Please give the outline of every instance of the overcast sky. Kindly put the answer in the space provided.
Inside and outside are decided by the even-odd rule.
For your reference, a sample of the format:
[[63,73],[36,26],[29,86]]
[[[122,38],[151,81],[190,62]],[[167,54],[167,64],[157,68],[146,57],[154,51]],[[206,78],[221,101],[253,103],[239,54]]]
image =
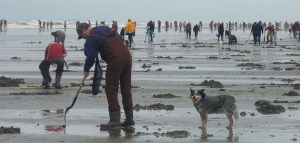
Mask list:
[[125,21],[129,18],[139,21],[146,21],[150,19],[157,20],[157,19],[174,21],[176,20],[199,21],[197,20],[208,21],[212,20],[217,21],[255,21],[259,20],[272,21],[293,21],[300,20],[300,0],[0,0],[1,4],[0,9],[0,19],[4,18],[10,20],[31,20],[35,19],[58,20],[88,20],[107,20],[107,21],[115,19],[119,21]]

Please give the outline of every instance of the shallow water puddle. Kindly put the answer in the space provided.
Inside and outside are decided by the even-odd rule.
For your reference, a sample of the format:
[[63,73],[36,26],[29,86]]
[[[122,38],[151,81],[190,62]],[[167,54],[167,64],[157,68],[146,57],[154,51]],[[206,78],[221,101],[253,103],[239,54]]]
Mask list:
[[[190,134],[188,137],[176,139],[176,142],[200,142],[226,142],[226,139],[228,132],[225,128],[227,120],[224,114],[210,114],[208,123],[209,125],[207,133],[213,135],[206,140],[201,140],[200,137],[201,130],[198,128],[200,120],[199,114],[192,108],[185,108],[177,107],[172,111],[159,110],[153,111],[145,110],[135,111],[135,117],[136,125],[132,128],[128,128],[118,127],[106,130],[100,130],[99,123],[106,123],[108,119],[108,114],[106,109],[73,109],[68,112],[66,128],[63,127],[64,123],[64,113],[62,109],[46,110],[0,110],[1,117],[0,124],[4,126],[12,126],[21,128],[21,134],[60,134],[77,135],[114,138],[118,137],[123,138],[133,138],[136,140],[143,140],[152,139],[161,141],[170,141],[174,142],[174,138],[170,137],[164,137],[163,134],[168,132],[179,131],[186,131]],[[242,123],[237,123],[233,131],[233,141],[245,141],[249,140],[253,137],[259,136],[267,140],[272,139],[277,139],[282,136],[284,136],[279,140],[286,140],[292,138],[290,134],[299,128],[297,127],[283,124],[274,126],[273,128],[266,126],[267,129],[262,129],[251,122],[254,119],[261,121],[271,118],[267,116],[254,116],[257,118],[245,116],[246,118],[241,117],[240,122]],[[287,113],[282,116],[277,115],[271,117],[279,118],[289,118]],[[298,113],[297,116],[291,117],[293,119],[298,118]],[[122,120],[124,120],[124,113],[122,113]],[[281,130],[286,128],[283,134]],[[272,126],[273,122],[267,124]],[[294,127],[289,129],[285,127]],[[177,117],[183,117],[180,119]]]

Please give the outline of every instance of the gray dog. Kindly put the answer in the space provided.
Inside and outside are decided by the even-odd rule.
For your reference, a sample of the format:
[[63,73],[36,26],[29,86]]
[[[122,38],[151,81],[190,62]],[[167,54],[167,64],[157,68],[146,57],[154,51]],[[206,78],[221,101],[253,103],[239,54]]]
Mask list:
[[208,113],[219,113],[223,111],[227,117],[229,121],[229,123],[226,127],[229,131],[228,139],[232,139],[233,132],[232,134],[233,118],[232,119],[233,115],[235,119],[238,120],[239,116],[236,99],[233,96],[227,95],[209,96],[204,93],[204,89],[200,90],[197,90],[197,93],[195,93],[195,90],[190,89],[191,93],[191,98],[194,105],[196,109],[200,114],[201,120],[201,126],[200,128],[202,129],[201,138],[207,138],[207,121]]

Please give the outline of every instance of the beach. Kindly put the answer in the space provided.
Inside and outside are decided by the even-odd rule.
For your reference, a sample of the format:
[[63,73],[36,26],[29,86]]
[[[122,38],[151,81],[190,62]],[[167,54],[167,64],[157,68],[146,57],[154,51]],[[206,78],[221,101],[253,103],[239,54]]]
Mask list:
[[[295,86],[300,83],[299,73],[300,69],[300,41],[288,38],[288,31],[278,30],[277,45],[270,46],[261,38],[262,44],[254,47],[250,30],[235,29],[231,32],[236,35],[238,41],[236,45],[227,45],[228,39],[221,43],[217,42],[217,30],[211,31],[207,28],[200,31],[197,40],[192,36],[191,40],[185,38],[185,33],[173,28],[167,31],[161,28],[161,32],[155,31],[154,43],[144,42],[145,36],[145,27],[138,27],[134,39],[134,45],[130,50],[133,59],[132,78],[132,92],[134,105],[138,104],[142,106],[156,104],[171,105],[175,108],[171,110],[158,109],[154,110],[134,110],[135,127],[131,128],[116,128],[105,131],[100,130],[99,124],[108,122],[108,113],[106,97],[103,87],[101,93],[96,96],[89,93],[91,80],[87,80],[83,89],[88,93],[80,93],[75,106],[67,113],[67,125],[65,129],[60,126],[64,124],[64,112],[59,112],[70,105],[76,92],[78,85],[83,77],[83,65],[85,58],[83,51],[84,40],[77,40],[76,30],[72,28],[65,29],[66,35],[65,47],[68,53],[66,60],[70,68],[63,73],[62,82],[63,89],[37,89],[23,88],[19,86],[7,87],[1,87],[0,98],[0,125],[6,127],[17,127],[21,129],[21,134],[1,134],[0,143],[58,143],[62,142],[67,143],[111,143],[118,142],[149,143],[153,142],[158,143],[168,142],[173,143],[189,143],[204,142],[208,143],[227,142],[255,143],[260,142],[266,143],[299,142],[300,138],[300,96],[283,96],[291,91],[300,92]],[[56,30],[65,30],[61,28],[49,29],[40,32],[38,28],[9,28],[7,32],[0,32],[0,50],[2,54],[0,58],[0,76],[16,79],[24,79],[25,84],[42,84],[42,78],[38,66],[44,56],[44,50],[48,44],[55,39],[49,34]],[[208,95],[231,95],[235,97],[238,103],[238,109],[241,115],[238,121],[234,120],[232,141],[226,139],[228,132],[226,128],[228,121],[224,113],[208,115],[208,130],[209,137],[205,140],[201,139],[200,117],[190,98],[190,89],[204,89]],[[278,114],[263,114],[257,110],[254,104],[259,100],[266,100],[275,105],[282,105],[286,110]],[[220,81],[224,88],[207,87],[199,85],[206,80]],[[177,97],[159,98],[153,97],[160,94],[171,94]],[[50,71],[53,79],[55,67],[51,66]],[[181,131],[174,135],[167,134],[175,131]],[[123,110],[121,120],[125,119]],[[122,100],[119,91],[119,102]],[[103,61],[101,65],[105,68]],[[180,133],[187,133],[182,136]]]

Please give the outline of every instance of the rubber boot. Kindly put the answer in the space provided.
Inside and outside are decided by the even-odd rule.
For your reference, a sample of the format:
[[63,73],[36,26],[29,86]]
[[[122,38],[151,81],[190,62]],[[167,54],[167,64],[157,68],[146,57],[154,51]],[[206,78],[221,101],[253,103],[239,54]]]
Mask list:
[[49,87],[49,82],[47,80],[43,80],[42,85],[44,88],[45,89],[49,89],[50,85]]
[[123,121],[122,126],[131,126],[135,124],[134,120],[133,119],[133,110],[124,110],[126,118],[124,122]]
[[60,86],[60,82],[62,74],[63,73],[56,73],[56,76],[54,86],[56,89],[62,89],[61,84]]
[[103,128],[121,126],[122,124],[120,122],[120,118],[121,114],[120,116],[120,111],[116,111],[118,112],[109,112],[109,115],[110,119],[108,123],[104,124],[100,124],[100,127]]

